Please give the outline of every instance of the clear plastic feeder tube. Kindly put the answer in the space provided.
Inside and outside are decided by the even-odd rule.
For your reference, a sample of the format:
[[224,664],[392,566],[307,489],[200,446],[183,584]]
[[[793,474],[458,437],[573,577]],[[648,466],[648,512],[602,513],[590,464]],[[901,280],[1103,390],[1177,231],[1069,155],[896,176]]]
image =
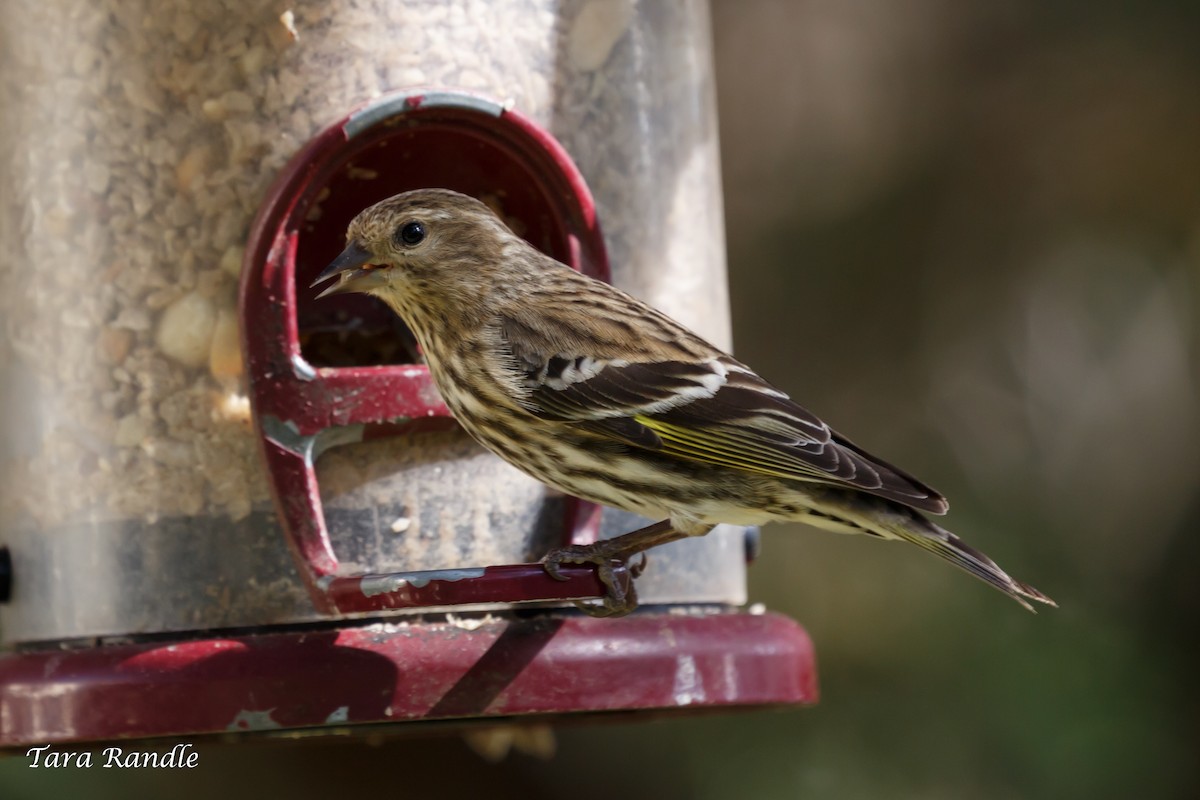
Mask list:
[[[246,3],[229,0],[11,0],[0,17],[0,541],[13,554],[13,599],[0,608],[0,630],[7,643],[282,623],[316,618],[278,531],[250,412],[238,332],[237,285],[250,226],[275,176],[318,131],[371,99],[420,86],[465,90],[517,110],[559,139],[594,194],[614,281],[724,346],[729,340],[717,142],[707,4],[609,0],[463,0],[455,2],[352,0]],[[559,498],[483,451],[456,430],[330,449],[319,463],[327,516],[343,561],[363,570],[472,566],[538,557]],[[740,529],[665,549],[639,584],[644,602],[740,602],[745,598]],[[605,530],[619,533],[630,521],[610,514]]]

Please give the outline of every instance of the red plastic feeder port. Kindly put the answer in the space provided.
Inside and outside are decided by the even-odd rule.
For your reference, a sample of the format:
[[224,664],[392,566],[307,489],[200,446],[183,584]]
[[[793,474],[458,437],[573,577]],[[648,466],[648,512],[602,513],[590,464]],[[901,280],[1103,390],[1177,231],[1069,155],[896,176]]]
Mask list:
[[[240,321],[254,417],[281,523],[313,601],[321,611],[348,613],[394,608],[598,597],[604,591],[591,566],[564,567],[568,581],[553,580],[536,565],[524,564],[379,575],[342,575],[325,523],[313,462],[325,447],[454,423],[432,384],[427,368],[395,345],[404,335],[403,326],[374,298],[350,295],[314,301],[317,291],[307,287],[342,248],[348,222],[363,208],[402,191],[427,187],[450,188],[485,200],[521,235],[549,255],[594,277],[608,279],[608,263],[591,196],[577,169],[559,143],[523,115],[485,99],[460,93],[433,91],[387,97],[369,104],[318,134],[289,164],[270,191],[250,234],[241,282]],[[571,503],[565,539],[586,538],[597,514],[589,504]]]

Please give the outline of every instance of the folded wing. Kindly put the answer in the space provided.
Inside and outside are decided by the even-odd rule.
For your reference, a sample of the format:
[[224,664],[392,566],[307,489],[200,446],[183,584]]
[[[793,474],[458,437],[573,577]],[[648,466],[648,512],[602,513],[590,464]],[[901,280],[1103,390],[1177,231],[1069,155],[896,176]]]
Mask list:
[[667,357],[650,361],[622,358],[611,342],[598,342],[593,351],[609,357],[581,352],[584,336],[577,329],[558,343],[530,334],[525,325],[509,324],[503,331],[526,394],[522,401],[530,411],[542,417],[568,423],[636,447],[688,460],[786,479],[856,488],[930,513],[945,513],[948,504],[939,493],[906,473],[865,452],[740,363],[714,350],[708,358]]

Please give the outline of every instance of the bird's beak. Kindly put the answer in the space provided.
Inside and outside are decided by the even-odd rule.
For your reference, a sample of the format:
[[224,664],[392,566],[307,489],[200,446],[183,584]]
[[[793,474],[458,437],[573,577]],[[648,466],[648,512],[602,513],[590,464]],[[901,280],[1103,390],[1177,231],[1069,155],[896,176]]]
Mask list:
[[317,295],[317,299],[335,294],[355,292],[363,292],[385,283],[384,271],[370,264],[372,256],[370,252],[356,242],[351,242],[320,274],[311,285],[313,287],[335,276],[340,276],[340,281],[333,284]]

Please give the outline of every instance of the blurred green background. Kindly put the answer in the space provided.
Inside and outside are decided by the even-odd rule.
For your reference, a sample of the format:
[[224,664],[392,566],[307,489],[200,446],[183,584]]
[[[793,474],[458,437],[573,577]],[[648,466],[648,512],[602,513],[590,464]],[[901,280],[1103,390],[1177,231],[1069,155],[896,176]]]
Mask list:
[[29,770],[23,757],[0,760],[0,798],[15,800],[84,794],[91,797],[256,795],[316,797],[351,788],[390,796],[611,797],[1164,798],[1193,796],[1198,761],[1195,636],[1200,515],[1196,323],[1200,297],[1200,5],[1192,2],[1028,2],[716,0],[714,16],[735,334],[738,355],[855,440],[931,482],[953,500],[948,525],[1063,606],[1036,616],[914,549],[777,525],[764,536],[767,555],[751,570],[752,598],[804,622],[817,643],[823,699],[812,709],[562,728],[553,761],[518,754],[489,765],[456,737],[203,744],[200,768],[186,773]]

